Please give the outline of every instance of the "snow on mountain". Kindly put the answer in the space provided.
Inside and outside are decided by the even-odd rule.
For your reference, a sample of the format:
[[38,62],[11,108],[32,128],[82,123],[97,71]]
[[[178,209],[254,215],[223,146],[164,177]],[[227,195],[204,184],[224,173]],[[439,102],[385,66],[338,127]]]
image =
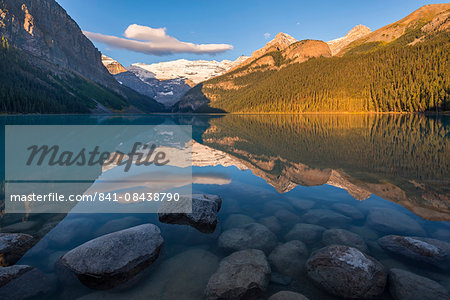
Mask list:
[[192,61],[184,59],[181,59],[173,61],[156,63],[148,65],[147,64],[139,63],[132,64],[132,66],[141,68],[154,74],[157,79],[162,80],[181,78],[191,81],[195,84],[205,81],[213,77],[223,74],[235,65],[246,59],[248,57],[243,56],[234,61],[227,60],[217,61],[210,61],[202,60]]
[[353,28],[343,37],[338,38],[327,42],[332,52],[332,56],[340,52],[343,48],[351,43],[356,40],[371,33],[371,29],[363,25],[358,25]]

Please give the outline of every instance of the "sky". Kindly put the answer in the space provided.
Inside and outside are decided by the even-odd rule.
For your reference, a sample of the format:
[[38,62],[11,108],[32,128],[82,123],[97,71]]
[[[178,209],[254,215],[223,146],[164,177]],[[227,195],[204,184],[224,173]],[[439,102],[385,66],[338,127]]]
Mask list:
[[262,47],[280,31],[289,34],[298,40],[307,39],[316,39],[326,41],[343,36],[356,25],[363,24],[375,30],[400,19],[422,6],[428,4],[449,2],[447,1],[405,0],[378,0],[374,1],[360,0],[324,1],[278,0],[274,1],[258,0],[193,0],[189,1],[167,0],[156,1],[151,0],[57,0],[102,53],[115,59],[125,66],[138,62],[147,64],[178,59],[234,60],[241,55],[250,55],[253,51]]

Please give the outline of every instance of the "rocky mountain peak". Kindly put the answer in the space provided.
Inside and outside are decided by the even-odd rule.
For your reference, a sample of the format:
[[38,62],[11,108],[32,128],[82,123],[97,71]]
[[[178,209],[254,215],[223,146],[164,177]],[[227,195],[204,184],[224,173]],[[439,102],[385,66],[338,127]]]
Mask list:
[[372,32],[370,28],[366,26],[362,25],[358,25],[354,27],[343,37],[338,38],[327,42],[332,52],[332,56],[338,53],[345,47],[354,41],[358,39],[368,35]]
[[103,65],[107,68],[110,74],[115,75],[127,71],[119,62],[107,56],[103,55],[102,56],[102,61]]
[[279,45],[285,48],[292,44],[296,42],[297,40],[288,34],[281,32],[277,34],[274,39],[267,44],[268,45],[278,44]]

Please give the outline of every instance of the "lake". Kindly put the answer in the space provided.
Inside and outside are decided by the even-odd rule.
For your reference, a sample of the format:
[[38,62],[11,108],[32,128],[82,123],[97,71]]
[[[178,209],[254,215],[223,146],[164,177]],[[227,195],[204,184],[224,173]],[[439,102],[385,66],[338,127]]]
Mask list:
[[[212,232],[204,232],[188,225],[160,223],[157,214],[1,214],[1,232],[17,232],[31,234],[39,240],[17,263],[34,266],[50,276],[55,287],[51,290],[49,298],[70,299],[202,299],[208,282],[218,268],[220,261],[231,253],[225,238],[237,238],[242,227],[258,236],[261,224],[277,242],[272,246],[263,247],[271,265],[271,278],[262,297],[266,299],[279,291],[292,291],[300,293],[311,299],[341,299],[322,287],[308,276],[304,264],[316,251],[339,240],[358,249],[377,260],[387,270],[393,268],[402,269],[433,280],[450,290],[450,273],[438,265],[388,250],[380,244],[379,239],[389,235],[429,238],[450,243],[450,116],[350,114],[308,114],[304,115],[179,115],[85,116],[79,115],[57,116],[4,116],[0,118],[2,125],[192,125],[193,193],[220,195],[222,199],[217,225]],[[100,291],[89,288],[75,280],[66,280],[57,262],[68,251],[85,242],[108,233],[139,225],[151,222],[159,227],[165,243],[156,261],[128,282],[113,289]],[[300,240],[296,257],[290,249],[272,249],[293,240]],[[393,299],[386,287],[376,298]]]

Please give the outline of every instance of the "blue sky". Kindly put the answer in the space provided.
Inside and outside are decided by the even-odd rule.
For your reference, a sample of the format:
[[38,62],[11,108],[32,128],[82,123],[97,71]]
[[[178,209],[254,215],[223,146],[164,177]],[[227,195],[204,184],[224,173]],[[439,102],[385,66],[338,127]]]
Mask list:
[[117,49],[100,42],[93,42],[101,52],[116,59],[126,66],[136,62],[149,63],[173,60],[178,58],[217,60],[228,59],[233,60],[242,55],[250,55],[252,51],[261,48],[269,39],[264,34],[269,33],[272,38],[279,32],[288,33],[298,40],[305,39],[318,39],[326,41],[345,35],[351,28],[361,23],[374,30],[400,19],[425,4],[446,3],[446,1],[402,0],[352,1],[327,1],[243,0],[239,1],[229,0],[218,1],[214,0],[182,1],[175,0],[167,1],[130,0],[126,1],[110,0],[56,0],[60,5],[65,8],[71,17],[78,23],[82,30],[103,35],[124,38],[124,33],[129,25],[136,24],[156,28],[166,28],[167,39],[171,41],[173,37],[180,41],[198,44],[225,44],[234,46],[232,50],[211,54],[176,53],[170,54],[159,53],[159,55],[141,53],[123,49]]

